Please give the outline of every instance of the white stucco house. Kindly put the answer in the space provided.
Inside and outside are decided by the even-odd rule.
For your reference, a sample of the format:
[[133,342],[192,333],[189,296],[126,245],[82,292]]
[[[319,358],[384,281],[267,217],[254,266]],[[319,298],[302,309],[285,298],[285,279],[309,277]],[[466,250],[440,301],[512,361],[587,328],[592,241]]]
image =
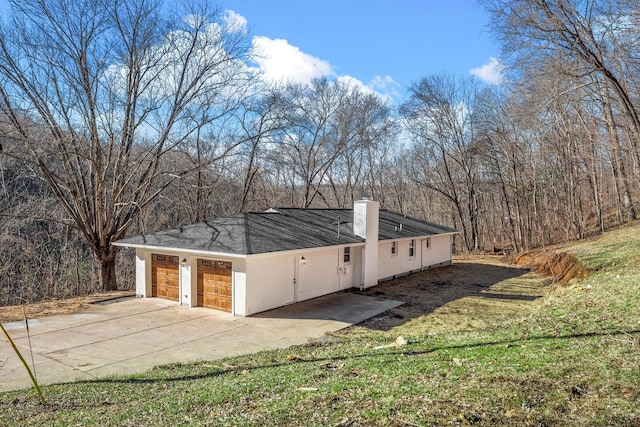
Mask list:
[[114,245],[136,249],[136,294],[140,297],[159,297],[174,300],[185,306],[202,306],[227,311],[237,316],[247,316],[288,304],[351,288],[364,288],[376,285],[380,281],[422,270],[451,264],[453,241],[456,230],[379,208],[379,203],[369,200],[355,201],[353,209],[314,209],[276,208],[263,212],[250,212],[151,234],[118,240]]

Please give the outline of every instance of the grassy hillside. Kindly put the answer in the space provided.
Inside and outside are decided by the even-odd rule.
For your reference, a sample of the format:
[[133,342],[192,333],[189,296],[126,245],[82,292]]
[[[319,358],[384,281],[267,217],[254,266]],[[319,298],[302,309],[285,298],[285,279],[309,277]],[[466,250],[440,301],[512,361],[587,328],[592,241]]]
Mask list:
[[161,367],[143,375],[44,387],[49,404],[43,407],[33,392],[0,393],[0,425],[200,426],[205,425],[354,425],[640,425],[640,223],[561,249],[577,257],[590,271],[589,277],[556,287],[538,302],[534,311],[473,331],[426,333],[419,317],[401,326],[404,336],[417,342],[402,346],[389,345],[397,339],[398,330],[342,333],[308,345],[220,361]]

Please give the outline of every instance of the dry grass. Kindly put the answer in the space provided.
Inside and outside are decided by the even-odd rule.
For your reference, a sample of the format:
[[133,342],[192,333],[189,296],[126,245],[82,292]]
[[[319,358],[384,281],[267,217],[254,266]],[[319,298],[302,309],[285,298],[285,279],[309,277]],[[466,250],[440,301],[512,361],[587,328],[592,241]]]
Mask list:
[[372,330],[391,335],[426,334],[482,330],[499,324],[514,317],[522,317],[536,308],[540,300],[548,291],[550,281],[526,269],[509,264],[503,256],[470,254],[456,257],[452,266],[425,271],[382,283],[362,292],[367,295],[405,301],[406,303],[349,329],[344,333],[353,334],[370,334]]
[[[309,344],[230,359],[157,368],[145,374],[45,387],[49,404],[43,407],[34,395],[21,392],[0,393],[0,425],[202,426],[209,425],[310,426],[468,425],[489,426],[640,426],[640,291],[640,223],[593,240],[524,257],[565,285],[552,286],[528,270],[506,264],[499,258],[459,257],[452,267],[424,272],[387,282],[365,292],[410,303],[343,332]],[[393,346],[399,334],[412,341],[411,345]],[[589,272],[587,278],[571,280]]]
[[0,323],[13,322],[23,320],[25,316],[28,318],[36,318],[79,311],[83,310],[94,304],[116,298],[129,297],[134,295],[135,291],[114,291],[66,299],[46,301],[21,305],[8,306],[0,307]]

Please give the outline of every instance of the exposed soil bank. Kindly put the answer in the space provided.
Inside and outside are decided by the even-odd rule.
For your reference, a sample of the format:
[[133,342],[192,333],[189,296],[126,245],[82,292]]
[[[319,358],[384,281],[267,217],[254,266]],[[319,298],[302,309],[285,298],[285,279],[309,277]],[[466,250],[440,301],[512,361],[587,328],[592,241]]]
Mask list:
[[516,265],[526,267],[531,269],[536,273],[553,278],[554,282],[564,285],[574,278],[582,279],[588,276],[589,270],[574,256],[566,252],[558,252],[551,250],[544,250],[540,251],[532,251],[523,253],[513,256],[513,261]]

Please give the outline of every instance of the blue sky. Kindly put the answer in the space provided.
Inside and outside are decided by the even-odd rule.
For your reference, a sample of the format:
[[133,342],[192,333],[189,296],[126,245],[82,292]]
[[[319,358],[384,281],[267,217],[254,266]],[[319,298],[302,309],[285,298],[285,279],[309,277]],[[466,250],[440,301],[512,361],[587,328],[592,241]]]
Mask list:
[[474,74],[491,84],[499,83],[499,48],[492,41],[487,27],[488,17],[482,8],[473,0],[370,0],[366,1],[346,0],[225,0],[222,6],[244,17],[255,44],[261,46],[266,55],[274,54],[278,57],[276,64],[260,64],[264,68],[277,65],[279,73],[285,73],[286,62],[291,59],[290,74],[305,73],[304,63],[313,63],[313,72],[355,78],[364,85],[389,94],[397,92],[394,97],[403,96],[410,83],[432,73],[451,73],[462,76]]
[[[267,79],[306,82],[315,77],[328,76],[348,81],[374,91],[396,102],[401,101],[411,83],[432,73],[452,73],[459,76],[476,75],[488,84],[499,84],[500,78],[499,47],[492,42],[487,26],[488,16],[475,0],[219,0],[219,5],[226,10],[242,25],[246,27],[261,58],[258,64]],[[0,0],[0,13],[7,10],[7,0]]]

